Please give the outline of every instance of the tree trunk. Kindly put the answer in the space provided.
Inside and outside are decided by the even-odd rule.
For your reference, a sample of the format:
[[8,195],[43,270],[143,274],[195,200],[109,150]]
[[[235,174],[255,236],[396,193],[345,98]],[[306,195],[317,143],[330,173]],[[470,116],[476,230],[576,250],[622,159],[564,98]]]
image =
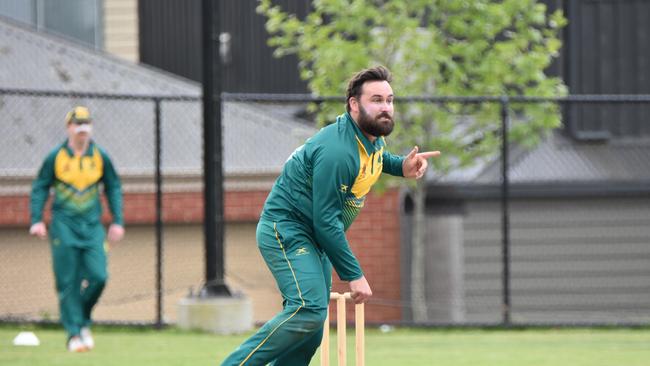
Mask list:
[[425,212],[426,190],[426,184],[424,179],[418,181],[414,193],[414,211],[412,231],[413,232],[411,246],[411,295],[412,317],[414,322],[424,322],[428,320],[427,311],[425,274],[426,256],[425,229],[426,221]]

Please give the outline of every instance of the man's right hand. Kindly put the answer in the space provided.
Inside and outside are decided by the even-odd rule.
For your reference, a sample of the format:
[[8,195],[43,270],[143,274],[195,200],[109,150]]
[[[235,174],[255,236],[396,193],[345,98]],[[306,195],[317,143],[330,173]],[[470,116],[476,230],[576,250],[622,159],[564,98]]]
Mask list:
[[356,304],[366,303],[372,295],[372,292],[368,282],[367,281],[364,276],[359,279],[351,281],[349,283],[351,295],[352,298]]
[[42,222],[37,222],[30,227],[29,231],[30,235],[34,235],[40,238],[41,239],[45,239],[47,236],[47,229],[46,225]]

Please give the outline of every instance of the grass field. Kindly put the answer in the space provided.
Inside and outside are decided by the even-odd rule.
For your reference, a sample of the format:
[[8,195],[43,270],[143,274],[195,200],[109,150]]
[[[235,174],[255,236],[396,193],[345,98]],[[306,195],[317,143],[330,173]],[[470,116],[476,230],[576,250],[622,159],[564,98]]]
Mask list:
[[[366,333],[367,365],[372,366],[420,365],[469,366],[485,365],[506,366],[513,365],[622,366],[650,366],[650,329],[553,329],[497,330],[464,329],[450,330],[399,329],[386,333],[370,328]],[[96,349],[86,354],[68,354],[64,347],[65,337],[61,329],[2,325],[0,329],[0,365],[15,366],[95,365],[99,366],[112,365],[166,366],[179,365],[216,365],[243,340],[245,336],[221,336],[168,329],[161,331],[103,327],[95,329]],[[34,331],[41,341],[41,345],[36,347],[17,347],[12,345],[12,339],[22,330]],[[351,331],[348,335],[348,364],[353,365],[353,335]],[[319,359],[316,355],[311,365],[319,365]],[[333,343],[331,348],[334,353],[337,346]],[[333,366],[336,359],[332,353]]]

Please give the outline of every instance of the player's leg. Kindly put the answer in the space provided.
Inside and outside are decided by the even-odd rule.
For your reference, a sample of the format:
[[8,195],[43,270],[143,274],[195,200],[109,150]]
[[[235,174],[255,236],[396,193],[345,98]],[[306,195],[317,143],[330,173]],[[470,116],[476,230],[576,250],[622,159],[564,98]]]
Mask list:
[[91,313],[103,291],[108,277],[106,250],[104,243],[105,234],[104,229],[100,224],[91,229],[94,233],[90,236],[93,238],[89,246],[85,247],[82,253],[82,259],[81,270],[82,278],[87,281],[87,287],[82,290],[81,296],[83,311],[83,320],[82,327],[88,327],[91,323]]
[[[261,221],[258,225],[257,238],[261,253],[275,278],[284,300],[284,309],[232,353],[221,365],[265,365],[310,339],[316,333],[322,330],[322,324],[326,316],[327,302],[325,295],[327,286],[325,281],[319,252],[307,237],[293,234],[286,238],[275,228],[273,223]],[[308,362],[294,364],[295,366],[308,365]]]
[[79,336],[82,323],[82,311],[80,291],[81,283],[80,269],[81,261],[81,249],[75,245],[75,237],[72,231],[66,224],[55,218],[50,226],[50,238],[53,261],[53,268],[55,276],[55,282],[58,296],[61,322],[68,334],[68,338]]
[[[272,366],[308,365],[313,356],[320,345],[322,340],[323,326],[321,325],[320,329],[302,343],[297,345],[294,348],[282,355],[272,363]],[[321,256],[322,268],[326,282],[326,291],[325,295],[328,299],[331,291],[331,283],[332,267],[330,261],[324,253]]]

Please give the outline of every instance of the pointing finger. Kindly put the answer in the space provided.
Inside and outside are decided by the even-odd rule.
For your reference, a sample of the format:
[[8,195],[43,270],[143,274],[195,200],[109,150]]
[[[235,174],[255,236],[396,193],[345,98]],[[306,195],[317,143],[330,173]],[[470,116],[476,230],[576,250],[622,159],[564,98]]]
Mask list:
[[439,151],[432,151],[428,152],[425,152],[417,154],[417,157],[420,157],[426,159],[433,157],[439,156],[442,153]]

